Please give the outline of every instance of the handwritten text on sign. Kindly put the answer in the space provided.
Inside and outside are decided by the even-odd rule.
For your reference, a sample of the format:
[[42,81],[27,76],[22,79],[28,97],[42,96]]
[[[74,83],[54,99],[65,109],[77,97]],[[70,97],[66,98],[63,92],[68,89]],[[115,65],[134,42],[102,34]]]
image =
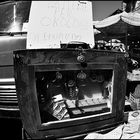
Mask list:
[[67,43],[71,41],[80,41],[85,42],[90,44],[94,44],[94,38],[92,22],[92,7],[91,2],[83,1],[36,1],[32,1],[31,9],[30,12],[28,29],[27,40],[27,48],[31,49],[34,48],[58,48],[60,47],[60,43]]

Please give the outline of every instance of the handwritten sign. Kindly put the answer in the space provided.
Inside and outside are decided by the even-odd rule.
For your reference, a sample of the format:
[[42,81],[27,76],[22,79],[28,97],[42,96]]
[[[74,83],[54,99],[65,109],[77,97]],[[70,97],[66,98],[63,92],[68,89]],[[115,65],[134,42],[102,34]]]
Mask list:
[[28,26],[27,41],[27,49],[48,48],[60,48],[60,43],[67,43],[71,41],[81,41],[90,44],[94,44],[94,37],[92,19],[92,7],[91,2],[87,1],[32,1],[30,13]]

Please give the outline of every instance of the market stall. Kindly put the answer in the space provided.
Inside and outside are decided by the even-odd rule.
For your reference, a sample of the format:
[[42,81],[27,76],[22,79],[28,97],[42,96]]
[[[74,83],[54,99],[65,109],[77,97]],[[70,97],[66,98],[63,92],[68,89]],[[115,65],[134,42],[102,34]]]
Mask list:
[[131,49],[132,44],[134,48],[134,44],[136,46],[138,45],[135,43],[139,43],[140,38],[139,34],[140,30],[140,14],[138,12],[134,12],[126,13],[124,10],[124,12],[108,17],[101,21],[97,22],[94,24],[94,28],[102,32],[96,35],[95,36],[95,40],[103,40],[108,41],[112,39],[118,39],[127,46],[126,49],[129,49],[129,46]]
[[[138,85],[139,85],[140,81],[140,37],[139,32],[140,34],[140,14],[138,11],[127,13],[124,10],[124,12],[114,15],[104,19],[104,20],[97,22],[94,26],[96,29],[100,31],[100,33],[96,35],[95,36],[95,40],[98,46],[100,45],[98,42],[98,40],[103,40],[108,43],[104,43],[104,49],[106,49],[118,51],[123,51],[120,49],[124,44],[125,51],[127,51],[129,55],[128,60],[128,72],[127,77],[128,81],[127,86],[130,88],[127,88],[127,92],[126,94],[131,102],[132,102],[132,97],[131,95],[135,94],[135,90]],[[138,105],[139,101],[136,102],[137,98],[134,97],[133,99],[135,102],[136,105],[137,103]],[[136,110],[138,108],[137,106]],[[118,46],[117,44],[118,41]]]

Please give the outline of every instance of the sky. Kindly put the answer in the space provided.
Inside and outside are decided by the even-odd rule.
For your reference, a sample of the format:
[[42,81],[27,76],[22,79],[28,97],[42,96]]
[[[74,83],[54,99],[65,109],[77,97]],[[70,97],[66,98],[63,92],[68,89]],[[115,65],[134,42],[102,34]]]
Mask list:
[[93,19],[94,21],[98,20],[102,20],[110,15],[115,11],[118,9],[119,9],[123,8],[121,7],[122,5],[122,1],[92,1],[93,9]]

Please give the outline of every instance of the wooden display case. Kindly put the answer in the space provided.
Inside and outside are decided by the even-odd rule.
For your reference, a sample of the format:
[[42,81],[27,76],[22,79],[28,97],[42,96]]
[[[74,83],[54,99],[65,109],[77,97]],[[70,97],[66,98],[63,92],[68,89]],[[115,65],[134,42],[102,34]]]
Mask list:
[[125,55],[125,53],[118,52],[104,51],[99,51],[91,49],[35,49],[31,50],[24,50],[14,51],[14,69],[16,86],[17,90],[17,94],[21,117],[24,128],[30,137],[39,139],[44,138],[69,138],[76,136],[85,135],[90,132],[97,131],[115,126],[123,122],[124,114],[124,109],[126,86],[126,77],[127,65]]

